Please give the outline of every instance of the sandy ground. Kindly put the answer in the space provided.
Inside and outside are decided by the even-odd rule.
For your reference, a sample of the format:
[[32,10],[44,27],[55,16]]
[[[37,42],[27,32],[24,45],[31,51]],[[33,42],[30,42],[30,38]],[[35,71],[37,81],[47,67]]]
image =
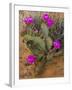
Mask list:
[[[61,57],[56,57],[52,60],[54,61],[52,62],[49,64],[48,64],[45,66],[43,71],[36,76],[38,77],[35,77],[36,78],[40,78],[53,77],[63,77],[64,75],[64,63],[63,56],[59,56]],[[35,71],[34,73],[35,66],[34,65],[28,66],[28,67],[23,65],[24,62],[20,61],[19,64],[20,62],[20,79],[29,78],[34,78],[34,76],[35,76]]]
[[58,56],[60,57],[54,57],[53,62],[51,62],[51,63],[46,65],[45,68],[45,70],[38,76],[43,77],[63,77],[64,75],[64,63],[63,56]]
[[36,76],[34,75],[36,74],[35,69],[36,68],[34,64],[27,66],[29,65],[25,65],[26,59],[27,56],[31,54],[31,51],[27,48],[26,44],[23,43],[22,41],[23,41],[21,37],[20,40],[20,53],[19,57],[20,55],[19,60],[20,58],[19,63],[19,78],[22,79],[35,78],[39,78],[52,77],[63,77],[64,75],[64,57],[63,56],[55,57],[53,58],[52,63],[51,61],[48,65],[47,63],[46,66],[45,66],[43,71],[41,72]]

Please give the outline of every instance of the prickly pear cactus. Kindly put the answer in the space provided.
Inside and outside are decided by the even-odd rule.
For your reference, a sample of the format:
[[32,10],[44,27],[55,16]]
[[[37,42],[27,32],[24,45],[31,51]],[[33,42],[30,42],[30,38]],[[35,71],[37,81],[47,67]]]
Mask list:
[[62,18],[59,20],[53,19],[55,18],[48,15],[50,14],[46,13],[42,13],[38,16],[39,15],[35,16],[28,16],[21,18],[22,20],[22,24],[24,24],[25,25],[23,29],[20,33],[21,37],[22,35],[22,39],[23,43],[22,46],[28,48],[29,52],[29,54],[25,56],[28,56],[24,58],[26,60],[22,61],[24,66],[22,67],[25,67],[25,74],[24,71],[21,72],[23,72],[23,76],[20,72],[20,75],[24,78],[32,78],[37,77],[38,74],[44,70],[44,66],[47,64],[49,63],[47,62],[52,62],[53,57],[60,56],[58,55],[63,55],[64,45],[64,19]]

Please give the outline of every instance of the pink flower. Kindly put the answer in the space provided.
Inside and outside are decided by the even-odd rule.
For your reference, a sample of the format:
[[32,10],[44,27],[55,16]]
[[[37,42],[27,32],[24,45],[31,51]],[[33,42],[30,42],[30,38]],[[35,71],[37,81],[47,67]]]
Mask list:
[[59,40],[55,40],[53,43],[54,48],[56,49],[60,49],[61,47],[61,41]]
[[49,18],[47,22],[47,24],[49,28],[53,26],[54,22],[54,20],[50,18]]
[[46,13],[45,12],[42,16],[42,20],[47,21],[49,17],[50,16]]
[[27,17],[23,19],[23,23],[24,22],[27,24],[32,24],[33,22],[33,18],[31,17]]
[[30,64],[34,64],[36,61],[37,57],[34,55],[29,55],[27,58],[27,63]]
[[49,16],[47,13],[44,13],[42,16],[42,20],[46,22],[46,23],[49,28],[53,26],[54,22],[55,21],[51,18]]

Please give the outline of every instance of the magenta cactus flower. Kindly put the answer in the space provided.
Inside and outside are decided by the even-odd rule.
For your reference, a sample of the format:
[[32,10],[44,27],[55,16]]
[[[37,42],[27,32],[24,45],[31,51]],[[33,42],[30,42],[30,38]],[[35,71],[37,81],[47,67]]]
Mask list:
[[54,20],[50,18],[49,18],[47,22],[47,24],[49,28],[53,26],[54,22]]
[[53,43],[54,48],[56,49],[60,49],[61,47],[61,41],[59,40],[55,40]]
[[53,26],[54,22],[55,21],[51,18],[49,16],[47,13],[44,13],[42,16],[42,20],[46,22],[48,27],[49,27],[49,28]]
[[23,19],[23,23],[24,22],[27,24],[32,24],[33,22],[33,18],[31,17],[27,17]]
[[42,20],[47,21],[49,19],[49,15],[46,13],[45,12],[42,16]]
[[34,55],[29,55],[27,58],[27,63],[30,64],[34,64],[36,61],[37,57]]

